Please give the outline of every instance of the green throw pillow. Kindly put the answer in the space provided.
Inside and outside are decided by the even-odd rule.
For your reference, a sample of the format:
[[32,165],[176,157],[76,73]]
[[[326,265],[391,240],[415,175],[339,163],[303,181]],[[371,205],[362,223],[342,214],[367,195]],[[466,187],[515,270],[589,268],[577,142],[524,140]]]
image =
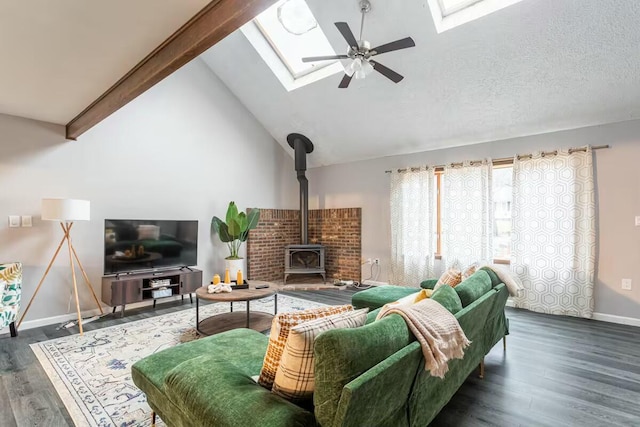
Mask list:
[[451,286],[446,285],[440,287],[432,293],[431,299],[439,303],[445,307],[449,311],[454,315],[458,312],[462,310],[463,306],[460,298],[456,292]]
[[488,273],[483,270],[479,270],[468,278],[455,287],[455,291],[460,298],[463,307],[466,307],[488,292],[492,289],[492,282]]

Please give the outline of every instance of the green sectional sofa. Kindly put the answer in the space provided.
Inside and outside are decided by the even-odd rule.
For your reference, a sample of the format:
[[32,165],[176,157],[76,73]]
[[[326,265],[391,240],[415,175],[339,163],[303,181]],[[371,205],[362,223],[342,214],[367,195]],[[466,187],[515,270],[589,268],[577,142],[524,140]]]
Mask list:
[[[365,327],[327,331],[317,337],[315,345],[315,391],[313,401],[304,406],[298,406],[283,399],[257,384],[252,378],[259,374],[268,342],[266,335],[247,329],[237,329],[164,350],[139,361],[132,368],[133,381],[146,393],[149,406],[170,426],[250,426],[271,427],[307,426],[426,426],[446,404],[469,375],[475,370],[492,347],[509,332],[504,310],[508,294],[506,288],[492,272],[480,270],[468,279],[460,290],[467,304],[455,315],[472,344],[467,348],[463,359],[450,361],[449,370],[444,380],[432,376],[426,371],[420,346],[399,315],[393,314],[374,322],[377,310],[371,311]],[[368,305],[373,299],[372,309],[396,299],[398,292],[411,293],[417,289],[397,288],[376,288],[356,294],[352,300],[355,306]],[[435,281],[423,282],[425,287],[433,287]]]

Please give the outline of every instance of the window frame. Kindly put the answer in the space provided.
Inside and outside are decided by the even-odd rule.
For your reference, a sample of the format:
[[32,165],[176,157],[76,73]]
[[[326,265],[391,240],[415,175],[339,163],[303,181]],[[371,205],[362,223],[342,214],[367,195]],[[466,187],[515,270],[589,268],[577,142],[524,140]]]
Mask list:
[[507,7],[511,6],[524,0],[479,0],[466,6],[462,7],[457,10],[445,12],[440,0],[428,0],[429,8],[438,34],[456,27],[475,20]]
[[[436,225],[437,241],[435,259],[440,260],[442,259],[442,178],[444,175],[444,168],[435,168],[436,184],[436,219],[437,223]],[[497,169],[502,168],[513,168],[513,160],[502,162],[493,162],[493,168]],[[498,258],[493,258],[493,263],[495,264],[510,265],[510,259]]]
[[[297,75],[292,70],[269,36],[267,31],[262,28],[257,19],[253,19],[241,27],[241,32],[249,42],[283,86],[289,92],[309,84],[339,73],[344,73],[344,66],[339,59],[333,62]],[[310,51],[308,56],[314,56],[316,53]],[[318,23],[318,28],[325,33],[322,28]],[[279,4],[276,3],[270,7],[274,7]]]

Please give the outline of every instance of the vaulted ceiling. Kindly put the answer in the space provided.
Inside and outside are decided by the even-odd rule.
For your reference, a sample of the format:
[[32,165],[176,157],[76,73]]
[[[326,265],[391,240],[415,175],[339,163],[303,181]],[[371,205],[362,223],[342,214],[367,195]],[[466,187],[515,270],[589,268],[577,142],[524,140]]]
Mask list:
[[25,1],[0,1],[0,113],[21,116],[61,124],[67,123],[123,76],[135,65],[207,4],[209,0],[119,0],[97,1],[75,0],[29,0]]
[[[376,45],[408,36],[414,37],[417,47],[378,56],[380,62],[404,75],[405,79],[397,85],[375,73],[363,80],[353,80],[348,90],[337,88],[342,75],[335,75],[290,92],[285,89],[241,32],[237,31],[202,55],[205,61],[285,149],[289,150],[285,137],[289,132],[300,132],[311,138],[317,149],[308,161],[316,166],[488,141],[640,118],[640,3],[635,0],[526,0],[440,34],[436,32],[426,0],[381,1],[372,0],[373,10],[367,15],[364,38]],[[337,21],[347,21],[357,33],[360,18],[357,0],[307,0],[309,5],[338,54],[346,51],[346,44],[333,25]]]

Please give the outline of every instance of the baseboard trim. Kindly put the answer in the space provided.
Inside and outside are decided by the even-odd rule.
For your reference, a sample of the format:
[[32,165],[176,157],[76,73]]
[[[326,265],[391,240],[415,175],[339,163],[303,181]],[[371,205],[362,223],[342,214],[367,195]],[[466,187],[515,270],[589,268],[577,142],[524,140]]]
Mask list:
[[[626,317],[608,314],[593,312],[592,320],[600,321],[619,324],[640,327],[640,319],[636,318]],[[513,307],[515,306],[512,300],[508,299],[505,306]]]
[[361,283],[364,285],[380,286],[389,285],[389,283],[388,282],[384,282],[371,280],[365,280]]
[[625,325],[640,327],[640,319],[636,318],[626,317],[601,313],[594,313],[593,318],[594,320]]
[[[17,331],[31,329],[54,324],[61,324],[68,321],[77,320],[77,313],[73,312],[60,315],[37,319],[29,320],[25,320]],[[127,310],[144,307],[153,305],[153,300],[149,300],[125,306]],[[99,309],[93,309],[89,310],[81,311],[82,318],[89,318],[100,314]],[[169,298],[163,298],[162,301],[158,299],[158,304],[161,304],[162,302],[177,301],[181,300],[181,295]],[[108,306],[103,306],[103,310],[105,314],[110,314],[113,308]],[[119,307],[115,314],[115,315],[119,316]],[[188,293],[184,296],[188,298]]]

